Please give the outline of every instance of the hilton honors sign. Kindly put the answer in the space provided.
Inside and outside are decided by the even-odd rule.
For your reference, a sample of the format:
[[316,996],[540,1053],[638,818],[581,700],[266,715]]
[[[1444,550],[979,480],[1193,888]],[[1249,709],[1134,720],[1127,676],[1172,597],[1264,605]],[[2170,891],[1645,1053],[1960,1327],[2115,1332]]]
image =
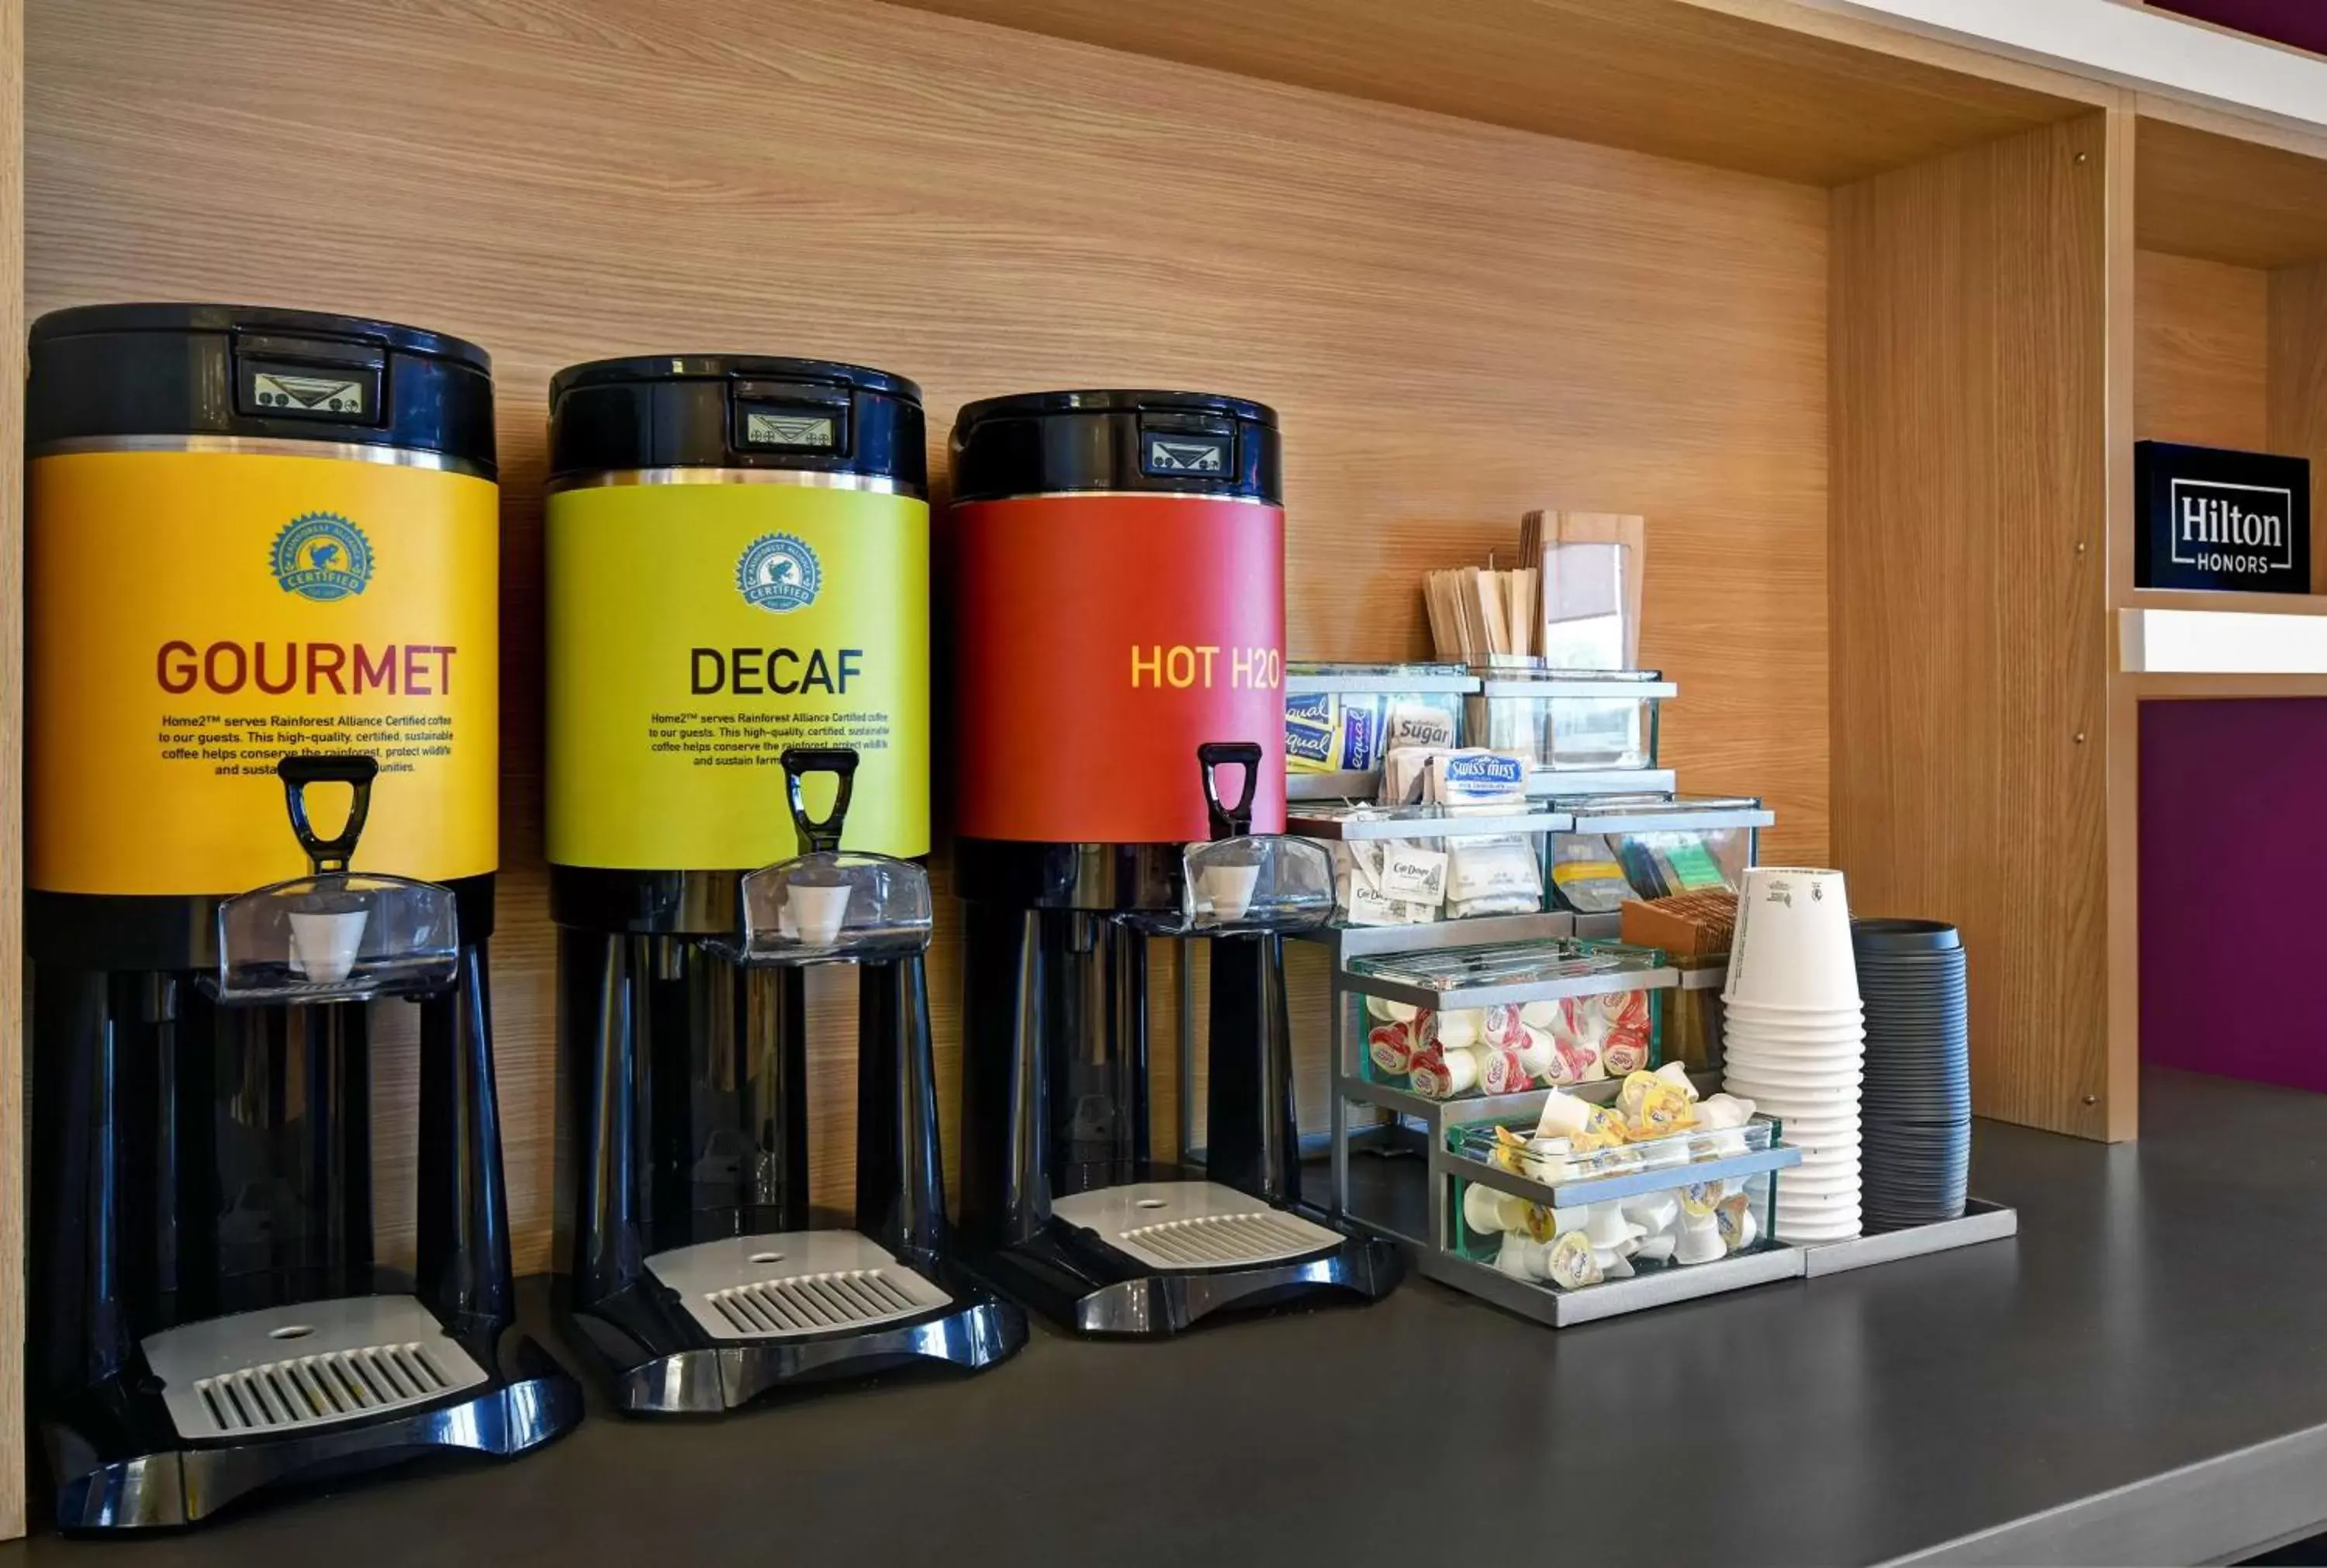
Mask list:
[[2136,585],[2141,587],[2292,593],[2311,592],[2309,462],[2304,459],[2154,442],[2135,445],[2136,489],[2141,512],[2136,527]]

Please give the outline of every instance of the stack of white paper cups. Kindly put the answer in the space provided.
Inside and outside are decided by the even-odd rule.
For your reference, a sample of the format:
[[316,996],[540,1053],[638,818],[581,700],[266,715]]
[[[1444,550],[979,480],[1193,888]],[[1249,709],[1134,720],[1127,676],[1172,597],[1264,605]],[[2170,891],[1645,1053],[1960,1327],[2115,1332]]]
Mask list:
[[1724,1084],[1728,1093],[1753,1100],[1761,1113],[1781,1120],[1783,1142],[1805,1150],[1803,1164],[1779,1174],[1774,1230],[1779,1238],[1798,1243],[1838,1240],[1858,1236],[1861,1225],[1860,1099],[1864,1049],[1864,1031],[1843,874],[1832,870],[1758,867],[1746,870],[1724,999]]

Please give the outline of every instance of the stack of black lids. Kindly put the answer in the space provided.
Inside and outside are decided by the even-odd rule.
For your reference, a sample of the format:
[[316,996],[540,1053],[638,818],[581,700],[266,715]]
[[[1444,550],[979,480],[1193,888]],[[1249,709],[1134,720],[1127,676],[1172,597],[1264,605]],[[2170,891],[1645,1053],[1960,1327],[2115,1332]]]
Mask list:
[[1966,1203],[1971,1117],[1965,952],[1956,927],[1928,919],[1871,919],[1853,921],[1854,951],[1864,1013],[1866,1040],[1862,1103],[1862,1206],[1867,1230],[1898,1229],[1961,1218]]

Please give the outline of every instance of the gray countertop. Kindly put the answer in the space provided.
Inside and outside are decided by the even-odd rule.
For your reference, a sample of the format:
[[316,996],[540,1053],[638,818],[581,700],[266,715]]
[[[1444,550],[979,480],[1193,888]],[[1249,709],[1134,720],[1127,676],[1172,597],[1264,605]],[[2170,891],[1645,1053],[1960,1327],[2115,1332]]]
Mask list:
[[[1421,1564],[1473,1554],[1569,1563],[1866,1563],[1922,1554],[1958,1561],[2154,1563],[2232,1558],[2327,1524],[2327,1097],[2160,1072],[2145,1078],[2141,1142],[2112,1148],[1985,1123],[1976,1140],[1974,1191],[2021,1209],[2018,1238],[1554,1332],[1420,1279],[1376,1306],[1233,1322],[1162,1344],[1078,1343],[1041,1329],[1017,1359],[968,1382],[891,1384],[708,1423],[646,1425],[602,1414],[551,1450],[509,1465],[394,1479],[250,1514],[135,1551],[140,1568],[297,1561],[348,1567],[487,1562],[771,1563],[807,1551],[863,1562]],[[0,1549],[0,1567],[95,1562],[101,1548],[44,1539]]]

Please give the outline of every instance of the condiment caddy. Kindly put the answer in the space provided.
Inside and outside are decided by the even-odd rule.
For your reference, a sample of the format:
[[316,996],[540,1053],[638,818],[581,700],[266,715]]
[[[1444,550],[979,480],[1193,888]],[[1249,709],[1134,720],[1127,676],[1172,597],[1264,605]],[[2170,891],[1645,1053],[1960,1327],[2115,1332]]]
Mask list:
[[[1768,1224],[1779,1174],[1800,1157],[1782,1143],[1780,1129],[1737,1101],[1724,1105],[1718,1125],[1693,1115],[1700,1085],[1670,1068],[1576,1087],[1472,1100],[1430,1103],[1369,1138],[1336,1143],[1333,1189],[1348,1219],[1394,1241],[1416,1272],[1556,1328],[1803,1275],[1804,1251],[1772,1239]],[[1692,1112],[1677,1124],[1636,1121],[1621,1106],[1647,1081]],[[1395,1143],[1406,1158],[1376,1160],[1367,1156],[1373,1141]],[[1571,1125],[1588,1116],[1592,1130],[1547,1136],[1546,1123]]]

